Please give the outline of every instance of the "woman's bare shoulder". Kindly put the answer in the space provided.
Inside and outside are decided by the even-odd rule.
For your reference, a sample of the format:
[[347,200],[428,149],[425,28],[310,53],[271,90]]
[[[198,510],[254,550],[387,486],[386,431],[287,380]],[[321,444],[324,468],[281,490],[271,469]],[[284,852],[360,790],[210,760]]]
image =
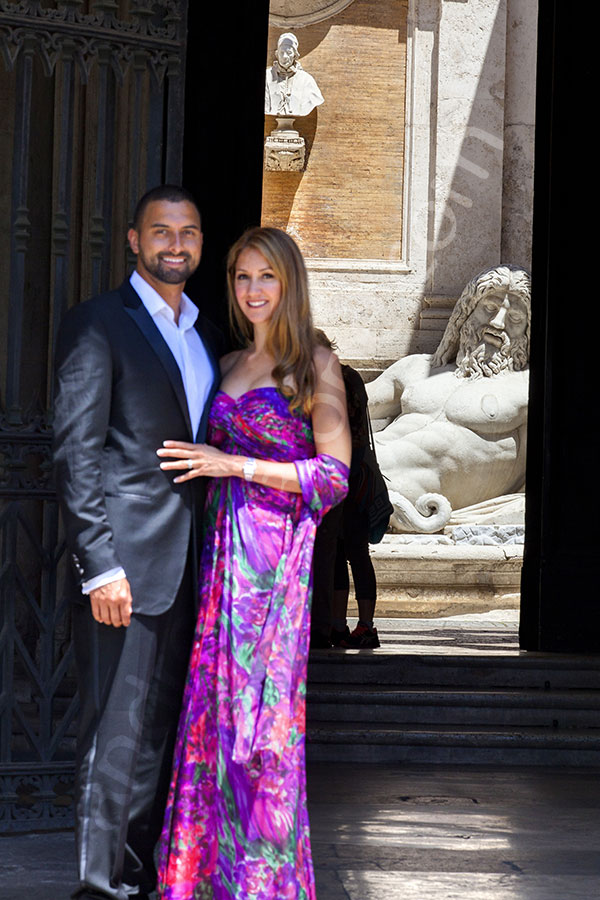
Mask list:
[[313,361],[317,376],[331,369],[340,370],[340,365],[338,357],[334,351],[326,347],[320,345],[315,348],[313,355]]
[[316,386],[318,391],[328,390],[332,390],[344,392],[344,385],[341,366],[338,357],[335,352],[328,348],[320,346],[315,349],[313,356],[313,361],[316,378]]
[[327,347],[318,344],[313,351],[313,361],[316,367],[325,367],[329,364],[331,364],[332,359],[338,360],[334,351]]
[[243,352],[242,350],[236,350],[222,356],[219,361],[221,376],[223,378],[231,371],[240,358]]

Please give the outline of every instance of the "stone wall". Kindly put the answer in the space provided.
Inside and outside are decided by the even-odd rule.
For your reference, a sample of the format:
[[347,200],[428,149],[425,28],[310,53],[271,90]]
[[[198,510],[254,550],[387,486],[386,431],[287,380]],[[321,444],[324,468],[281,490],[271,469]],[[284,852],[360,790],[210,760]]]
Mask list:
[[[338,342],[341,357],[375,368],[409,353],[434,351],[454,302],[469,279],[483,269],[504,262],[530,267],[531,241],[537,4],[526,0],[382,0],[378,3],[354,0],[339,14],[309,27],[296,28],[303,65],[319,82],[326,102],[307,118],[305,133],[310,156],[305,174],[265,173],[263,222],[284,227],[298,240],[306,255],[316,323]],[[295,27],[280,20],[271,35],[269,63],[278,34]],[[345,71],[352,73],[350,87],[341,79]]]
[[[307,160],[305,172],[265,172],[263,187],[263,223],[287,229],[298,241],[306,256],[396,260],[401,258],[406,43],[407,0],[355,0],[345,10],[325,20],[296,30],[302,65],[316,80],[326,101],[308,116],[296,119],[295,126],[306,140]],[[273,62],[277,40],[283,29],[270,27],[268,65]],[[275,125],[274,116],[266,116],[265,133],[269,133]]]

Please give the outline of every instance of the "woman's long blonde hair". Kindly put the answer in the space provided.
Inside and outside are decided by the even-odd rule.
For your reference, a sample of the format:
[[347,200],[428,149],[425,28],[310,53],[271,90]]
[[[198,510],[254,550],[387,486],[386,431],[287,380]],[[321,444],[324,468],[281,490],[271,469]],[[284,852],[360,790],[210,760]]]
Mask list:
[[[227,277],[230,321],[234,330],[239,333],[248,346],[253,340],[253,327],[240,309],[235,296],[235,276],[237,261],[242,250],[252,248],[261,253],[270,265],[281,284],[281,299],[271,318],[266,341],[266,349],[276,362],[272,374],[278,388],[290,401],[290,410],[301,410],[305,413],[310,413],[315,389],[315,376],[313,356],[317,343],[313,326],[305,264],[299,249],[293,239],[284,231],[271,227],[254,227],[247,230],[232,247],[227,257]],[[283,383],[286,378],[293,381],[293,386]]]

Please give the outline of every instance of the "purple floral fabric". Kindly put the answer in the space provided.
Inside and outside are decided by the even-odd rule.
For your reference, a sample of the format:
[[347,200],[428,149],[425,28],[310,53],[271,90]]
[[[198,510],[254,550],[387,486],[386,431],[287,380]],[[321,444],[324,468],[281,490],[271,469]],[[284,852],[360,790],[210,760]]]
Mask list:
[[209,442],[225,451],[296,464],[302,490],[301,495],[277,490],[235,478],[211,480],[208,490],[200,584],[200,608],[174,758],[174,767],[159,855],[159,897],[163,900],[246,900],[315,900],[305,783],[305,705],[309,623],[311,561],[316,526],[329,507],[341,501],[347,490],[348,468],[329,455],[316,456],[309,418],[289,412],[287,400],[273,387],[253,389],[236,400],[219,391],[211,410]]

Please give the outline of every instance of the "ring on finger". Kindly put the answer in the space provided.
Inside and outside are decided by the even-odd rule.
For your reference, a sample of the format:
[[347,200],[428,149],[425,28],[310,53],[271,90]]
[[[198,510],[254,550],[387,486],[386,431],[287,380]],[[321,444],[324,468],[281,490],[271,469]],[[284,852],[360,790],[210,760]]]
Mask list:
[[193,468],[193,461],[190,457],[187,461],[188,470]]

